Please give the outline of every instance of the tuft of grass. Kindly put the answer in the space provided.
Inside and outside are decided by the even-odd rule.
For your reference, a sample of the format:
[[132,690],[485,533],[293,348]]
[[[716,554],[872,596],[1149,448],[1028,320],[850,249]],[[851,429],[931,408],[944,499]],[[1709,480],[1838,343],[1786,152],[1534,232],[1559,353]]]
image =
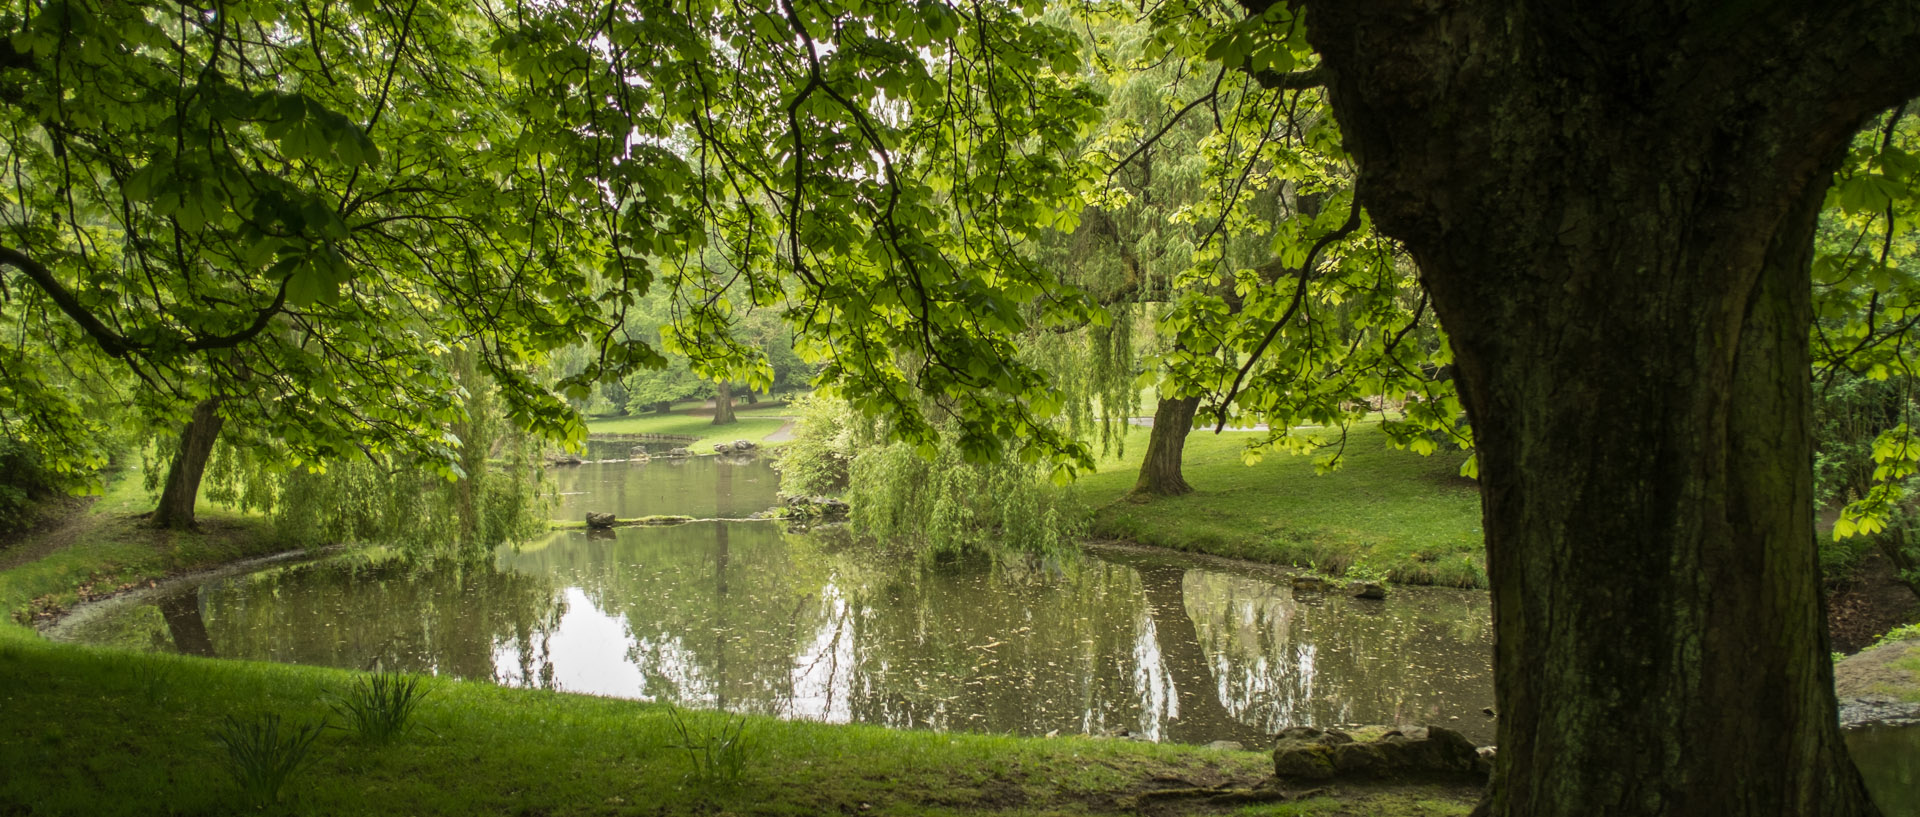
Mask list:
[[[1310,457],[1270,451],[1256,465],[1245,465],[1241,456],[1248,442],[1264,438],[1264,432],[1191,433],[1186,445],[1182,474],[1196,490],[1189,495],[1140,501],[1130,496],[1146,446],[1147,430],[1133,429],[1127,439],[1127,457],[1102,461],[1099,472],[1080,479],[1075,489],[1094,515],[1093,535],[1170,548],[1309,568],[1338,576],[1363,563],[1397,583],[1485,587],[1484,547],[1477,485],[1457,473],[1464,455],[1456,451],[1424,456],[1391,448],[1376,423],[1356,426],[1345,443],[1341,469],[1318,475]],[[1336,441],[1336,431],[1300,431],[1328,444]]]
[[421,677],[393,671],[378,671],[357,677],[328,701],[329,707],[343,719],[343,729],[353,733],[362,741],[377,744],[387,743],[403,735],[410,726],[413,714],[430,691]]
[[229,715],[215,731],[214,739],[226,749],[226,768],[238,786],[247,805],[254,809],[269,808],[279,803],[281,791],[292,776],[306,764],[310,748],[324,728],[324,723],[289,727],[283,730],[279,715],[270,713],[246,722]]
[[708,787],[733,788],[740,784],[747,769],[750,747],[746,732],[747,719],[743,716],[724,716],[717,728],[708,731],[692,727],[680,707],[668,706],[668,713],[680,741],[670,747],[683,750],[693,766],[689,777],[700,785]]

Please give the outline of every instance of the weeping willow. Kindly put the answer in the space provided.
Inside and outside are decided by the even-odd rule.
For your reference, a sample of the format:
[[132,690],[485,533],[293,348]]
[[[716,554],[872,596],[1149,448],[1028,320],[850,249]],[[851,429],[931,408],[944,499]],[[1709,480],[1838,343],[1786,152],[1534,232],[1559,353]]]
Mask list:
[[413,556],[461,556],[482,553],[501,543],[526,539],[547,528],[548,494],[539,464],[540,442],[506,422],[491,386],[467,355],[456,355],[455,368],[467,389],[465,418],[448,429],[460,442],[453,465],[372,452],[355,459],[287,469],[288,453],[263,440],[229,437],[217,446],[204,479],[204,498],[248,511],[270,514],[279,533],[290,541],[312,544],[351,543],[391,545]]
[[776,466],[783,474],[783,491],[793,495],[841,491],[852,508],[848,526],[855,535],[936,560],[962,556],[998,557],[1012,553],[1053,555],[1068,551],[1086,531],[1085,514],[1068,493],[1047,483],[1042,469],[1007,458],[989,462],[970,462],[951,438],[928,450],[887,439],[886,430],[836,399],[816,394],[804,399],[794,441],[780,449]]

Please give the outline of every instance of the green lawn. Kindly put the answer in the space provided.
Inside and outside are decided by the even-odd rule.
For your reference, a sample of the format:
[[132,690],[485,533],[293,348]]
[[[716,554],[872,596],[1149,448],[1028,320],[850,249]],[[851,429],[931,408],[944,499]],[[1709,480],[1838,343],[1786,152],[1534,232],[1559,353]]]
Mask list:
[[758,443],[785,424],[790,417],[786,403],[765,402],[755,405],[737,404],[735,410],[737,423],[723,426],[712,425],[711,411],[699,414],[688,413],[702,404],[696,403],[677,404],[670,414],[646,414],[627,417],[590,419],[588,424],[591,435],[663,435],[694,438],[698,441],[688,443],[688,447],[699,453],[710,452],[712,444],[743,439]]
[[[1317,476],[1310,457],[1270,451],[1256,466],[1243,465],[1240,451],[1257,433],[1196,431],[1188,437],[1183,472],[1194,494],[1139,503],[1125,498],[1135,481],[1146,445],[1147,431],[1139,428],[1129,435],[1126,460],[1102,462],[1100,472],[1081,479],[1075,489],[1095,510],[1094,535],[1184,550],[1308,567],[1339,575],[1359,565],[1359,572],[1378,571],[1401,583],[1485,586],[1479,499],[1473,483],[1457,474],[1464,455],[1444,452],[1427,457],[1390,448],[1376,424],[1356,427],[1349,437],[1341,469]],[[1310,432],[1331,440],[1332,432]]]

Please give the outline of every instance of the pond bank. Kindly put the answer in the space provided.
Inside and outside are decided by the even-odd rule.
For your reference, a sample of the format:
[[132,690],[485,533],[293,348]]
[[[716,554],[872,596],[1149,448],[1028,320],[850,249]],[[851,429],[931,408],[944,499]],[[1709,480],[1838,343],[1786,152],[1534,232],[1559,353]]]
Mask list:
[[1835,666],[1835,689],[1841,703],[1842,724],[1852,727],[1869,725],[1920,726],[1920,633],[1915,633],[1911,638],[1884,642],[1837,662]]
[[[1099,472],[1084,477],[1072,488],[1090,508],[1093,536],[1177,550],[1297,567],[1336,576],[1383,578],[1402,584],[1484,588],[1486,583],[1479,499],[1476,484],[1458,474],[1463,454],[1443,453],[1427,457],[1391,448],[1376,423],[1356,426],[1346,441],[1341,469],[1319,475],[1312,457],[1270,452],[1250,467],[1243,462],[1246,443],[1266,435],[1242,432],[1189,434],[1182,469],[1194,492],[1182,496],[1147,499],[1130,495],[1146,444],[1146,430],[1129,432],[1126,458],[1102,461]],[[1300,432],[1332,443],[1334,431]]]
[[[416,730],[391,747],[363,747],[335,729],[321,735],[308,766],[288,786],[299,811],[310,813],[704,814],[747,809],[756,813],[971,814],[1098,814],[1215,813],[1227,807],[1155,794],[1166,790],[1256,789],[1271,777],[1267,754],[1090,738],[1017,738],[745,718],[746,769],[735,782],[713,779],[682,747],[728,729],[726,715],[683,712],[691,737],[681,734],[665,705],[434,679]],[[12,622],[0,634],[0,685],[9,715],[9,740],[0,741],[0,767],[13,771],[0,784],[0,814],[147,814],[160,801],[183,813],[225,813],[239,803],[212,730],[228,715],[248,722],[271,713],[290,725],[319,723],[335,717],[327,702],[357,674],[340,670],[244,661],[203,659],[48,643]],[[240,560],[276,546],[264,527],[239,525],[177,543],[125,516],[92,521],[101,540],[79,541],[0,575],[10,614],[32,601],[119,578],[157,579],[171,568],[207,562],[167,552],[223,553]],[[1464,815],[1479,797],[1472,786],[1382,784],[1342,787],[1337,795],[1290,803],[1305,792],[1280,792],[1279,801],[1331,814]]]

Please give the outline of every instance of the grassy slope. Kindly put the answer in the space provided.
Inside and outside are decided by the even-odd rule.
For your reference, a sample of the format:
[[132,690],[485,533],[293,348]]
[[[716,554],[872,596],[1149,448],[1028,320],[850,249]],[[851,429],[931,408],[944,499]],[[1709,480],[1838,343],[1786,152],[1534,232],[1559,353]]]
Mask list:
[[[310,764],[292,779],[286,813],[455,815],[753,814],[1110,814],[1135,813],[1131,797],[1141,791],[1176,784],[1253,786],[1269,769],[1264,754],[1076,738],[1028,739],[788,722],[758,716],[747,720],[748,771],[736,786],[699,782],[665,706],[454,681],[435,681],[413,732],[391,747],[363,747],[343,731],[329,729],[314,746]],[[241,800],[212,731],[229,715],[248,721],[273,712],[292,725],[337,720],[326,703],[353,675],[333,669],[199,659],[46,643],[11,618],[34,599],[69,594],[92,575],[139,576],[275,549],[264,528],[228,519],[203,536],[156,535],[125,516],[99,515],[87,519],[89,536],[52,556],[0,574],[0,602],[9,616],[0,626],[0,707],[7,721],[0,739],[0,815],[241,814]],[[1459,815],[1467,812],[1476,794],[1455,786],[1395,786],[1386,788],[1344,787],[1340,797],[1249,807],[1236,814]],[[695,736],[718,734],[724,718],[713,713],[687,713]]]
[[724,426],[713,426],[711,413],[699,414],[686,413],[698,403],[678,404],[670,414],[647,414],[628,417],[590,419],[588,426],[591,435],[667,435],[698,438],[697,442],[688,443],[688,447],[699,453],[710,452],[712,444],[743,439],[758,442],[781,427],[788,420],[786,403],[751,405],[736,404],[736,423]]
[[1094,534],[1158,546],[1342,572],[1356,564],[1388,574],[1394,581],[1484,587],[1485,581],[1479,501],[1473,483],[1457,475],[1462,455],[1443,453],[1428,457],[1391,449],[1377,426],[1360,426],[1349,437],[1341,470],[1317,476],[1310,457],[1271,452],[1256,466],[1244,466],[1239,453],[1254,434],[1193,432],[1187,442],[1183,472],[1195,493],[1139,503],[1123,498],[1133,485],[1147,442],[1144,428],[1129,435],[1126,460],[1102,463],[1100,472],[1078,482],[1080,496],[1096,508]]

